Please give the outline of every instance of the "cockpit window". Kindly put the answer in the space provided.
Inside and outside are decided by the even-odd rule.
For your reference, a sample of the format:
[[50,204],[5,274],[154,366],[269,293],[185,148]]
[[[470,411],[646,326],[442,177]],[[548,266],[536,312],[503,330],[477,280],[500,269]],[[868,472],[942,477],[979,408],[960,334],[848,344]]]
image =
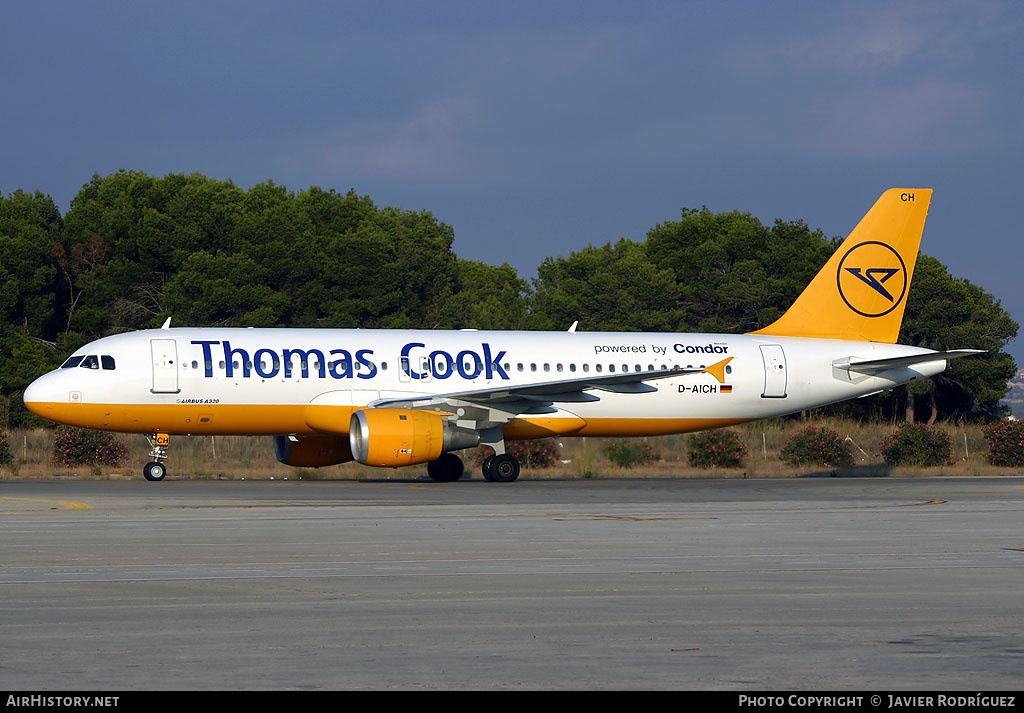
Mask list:
[[94,355],[89,355],[84,358],[79,368],[99,369],[99,362],[98,358]]
[[107,370],[115,370],[115,361],[113,357],[108,355],[103,355],[100,357],[101,361],[102,369]]
[[61,368],[73,368],[78,366],[80,362],[84,359],[84,356],[71,356],[62,364]]

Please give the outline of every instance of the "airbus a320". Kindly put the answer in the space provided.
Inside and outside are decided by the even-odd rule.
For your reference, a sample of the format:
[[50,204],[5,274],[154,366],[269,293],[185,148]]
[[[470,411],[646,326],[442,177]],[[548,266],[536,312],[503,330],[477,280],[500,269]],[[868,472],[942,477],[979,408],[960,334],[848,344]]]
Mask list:
[[432,480],[453,482],[465,474],[457,451],[483,444],[495,450],[481,467],[487,481],[511,482],[520,475],[520,464],[505,448],[506,440],[561,436],[629,437],[693,432],[792,413],[874,393],[943,372],[949,361],[978,350],[937,351],[896,344],[931,196],[931,189],[896,189],[884,193],[785,314],[771,325],[750,334],[558,332],[182,328],[163,328],[107,336],[81,347],[58,368],[34,381],[23,395],[31,411],[55,422],[109,431],[147,434],[153,447],[143,475],[154,482],[164,479],[171,435],[270,435],[279,461],[293,466],[320,467],[355,460],[368,466],[391,467],[425,464]]

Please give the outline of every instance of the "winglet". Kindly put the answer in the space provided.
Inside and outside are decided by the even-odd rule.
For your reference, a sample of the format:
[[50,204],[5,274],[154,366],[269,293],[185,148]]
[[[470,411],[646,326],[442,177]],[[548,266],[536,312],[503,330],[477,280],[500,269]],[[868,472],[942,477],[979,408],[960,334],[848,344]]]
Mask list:
[[703,371],[713,376],[721,385],[725,380],[725,368],[728,363],[732,361],[733,357],[729,357],[710,366],[704,368]]

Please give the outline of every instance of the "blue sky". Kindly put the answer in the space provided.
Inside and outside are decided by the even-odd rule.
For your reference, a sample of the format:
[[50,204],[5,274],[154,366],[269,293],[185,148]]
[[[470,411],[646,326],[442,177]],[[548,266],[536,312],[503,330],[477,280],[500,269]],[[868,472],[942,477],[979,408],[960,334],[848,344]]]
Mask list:
[[[0,34],[0,192],[41,189],[64,209],[89,177],[126,168],[158,175],[198,172],[247,187],[269,179],[299,191],[312,185],[369,195],[377,204],[428,210],[454,228],[458,256],[513,266],[529,278],[543,259],[625,237],[640,239],[657,223],[678,218],[680,207],[749,211],[764,221],[800,219],[832,236],[847,233],[886,187],[935,188],[923,250],[996,296],[1017,320],[1024,321],[1018,207],[1024,180],[1024,3],[1014,2],[454,2],[141,2],[5,3]],[[1024,368],[1024,337],[1009,349]]]

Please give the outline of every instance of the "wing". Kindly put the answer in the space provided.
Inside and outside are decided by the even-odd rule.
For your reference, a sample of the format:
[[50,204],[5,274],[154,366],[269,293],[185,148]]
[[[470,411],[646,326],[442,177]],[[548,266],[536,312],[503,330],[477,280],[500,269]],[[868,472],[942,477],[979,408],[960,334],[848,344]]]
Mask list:
[[558,412],[555,404],[599,401],[601,397],[597,392],[644,394],[658,391],[657,387],[651,383],[667,378],[708,373],[723,383],[725,368],[732,356],[722,361],[704,368],[680,368],[588,376],[569,379],[559,379],[513,386],[501,384],[482,389],[417,396],[379,399],[368,404],[366,408],[396,408],[429,409],[457,413],[459,422],[476,429],[484,429],[505,423],[520,415],[538,415]]

